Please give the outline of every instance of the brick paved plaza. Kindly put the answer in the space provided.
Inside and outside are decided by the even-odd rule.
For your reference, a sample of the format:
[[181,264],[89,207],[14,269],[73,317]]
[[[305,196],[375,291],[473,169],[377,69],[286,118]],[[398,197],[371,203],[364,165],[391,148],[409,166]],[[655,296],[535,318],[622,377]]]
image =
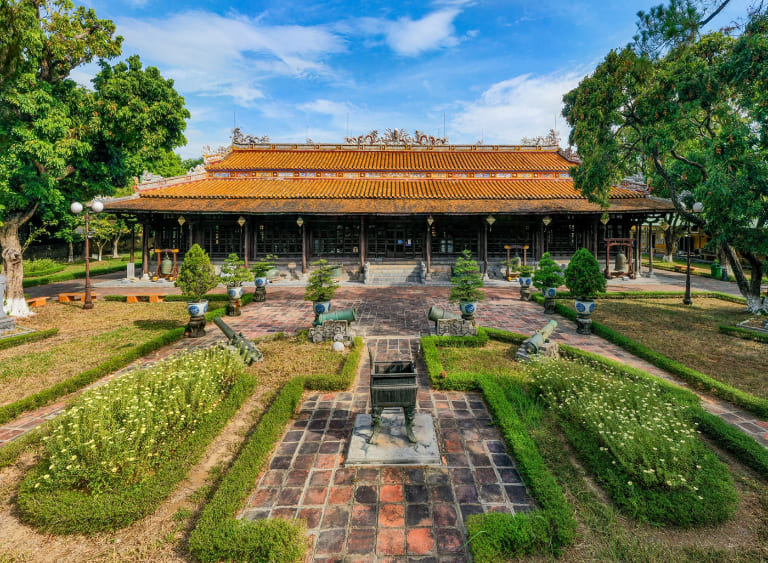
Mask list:
[[[354,387],[346,393],[306,393],[301,408],[278,443],[267,468],[255,484],[242,517],[249,519],[276,517],[306,519],[311,540],[313,561],[388,561],[392,560],[465,561],[468,556],[464,519],[471,514],[493,511],[516,512],[535,508],[479,393],[444,393],[430,390],[419,352],[419,337],[430,333],[431,325],[425,314],[431,305],[455,309],[447,300],[448,287],[371,287],[346,285],[337,292],[334,308],[356,307],[359,320],[353,326],[355,335],[363,336],[378,357],[415,355],[420,386],[417,411],[433,415],[442,461],[442,467],[344,466],[345,455],[356,414],[369,412],[368,354],[364,354]],[[668,379],[673,377],[598,337],[578,335],[572,321],[544,315],[541,305],[520,301],[516,285],[487,288],[487,299],[481,303],[477,317],[478,325],[531,334],[553,317],[559,325],[552,339],[609,357]],[[267,301],[246,306],[241,317],[226,318],[232,328],[254,338],[277,332],[291,333],[309,326],[312,319],[311,305],[302,300],[302,286],[270,286]],[[703,396],[703,406],[768,445],[767,424],[727,404]],[[14,438],[62,410],[65,400],[19,418],[0,428],[0,444]],[[185,339],[168,346],[126,368],[153,362],[183,349],[226,340],[214,324],[209,324],[205,338]]]

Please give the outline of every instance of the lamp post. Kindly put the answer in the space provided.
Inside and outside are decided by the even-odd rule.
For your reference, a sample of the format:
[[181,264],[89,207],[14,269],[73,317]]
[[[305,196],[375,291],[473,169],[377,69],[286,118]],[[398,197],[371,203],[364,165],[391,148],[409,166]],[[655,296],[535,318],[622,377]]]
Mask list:
[[[688,222],[686,239],[687,237],[687,260],[686,275],[685,294],[683,304],[690,305],[693,303],[691,295],[690,276],[690,267],[691,245],[691,223]],[[700,202],[695,202],[692,207],[692,211],[697,214],[703,212],[703,204]]]
[[552,219],[549,215],[546,215],[542,218],[543,228],[542,232],[541,251],[542,256],[547,250],[546,245],[547,234],[547,230],[552,221]]
[[[103,210],[103,203],[98,200],[94,200],[89,204],[85,204],[91,211],[86,210],[85,215],[85,294],[83,308],[85,310],[93,309],[94,305],[92,299],[91,291],[90,268],[89,225],[89,219],[90,211],[97,214]],[[77,201],[73,201],[70,207],[71,212],[77,215],[83,211],[84,205]]]

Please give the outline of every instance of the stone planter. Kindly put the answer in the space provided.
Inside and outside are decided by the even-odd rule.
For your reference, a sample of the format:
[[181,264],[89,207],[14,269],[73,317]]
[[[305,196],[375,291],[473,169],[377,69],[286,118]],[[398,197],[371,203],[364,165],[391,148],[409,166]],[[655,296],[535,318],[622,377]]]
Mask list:
[[260,276],[254,278],[255,287],[258,288],[265,288],[269,280],[267,276]]
[[591,316],[594,310],[595,306],[594,300],[581,298],[577,298],[575,301],[575,306],[577,313],[577,332],[581,334],[591,334],[591,327],[592,323]]
[[459,306],[463,319],[469,320],[474,318],[474,313],[475,315],[477,305],[477,301],[470,302],[460,301]]
[[185,336],[193,338],[200,337],[205,335],[205,327],[206,323],[205,314],[208,309],[208,301],[206,300],[196,302],[187,302],[188,311],[190,315],[190,319],[185,331]]
[[518,283],[522,286],[524,287],[528,287],[531,285],[532,281],[532,277],[528,275],[529,276],[525,276],[521,275],[518,279]]

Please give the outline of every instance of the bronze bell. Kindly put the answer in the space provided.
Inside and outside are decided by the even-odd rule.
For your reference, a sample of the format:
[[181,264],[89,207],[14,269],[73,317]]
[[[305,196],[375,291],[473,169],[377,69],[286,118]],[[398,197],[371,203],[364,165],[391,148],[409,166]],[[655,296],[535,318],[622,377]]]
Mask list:
[[615,259],[614,272],[623,273],[627,271],[627,259],[625,254],[620,249],[617,254]]
[[161,266],[160,271],[162,275],[166,276],[172,273],[173,266],[173,262],[167,254],[166,254],[161,262]]

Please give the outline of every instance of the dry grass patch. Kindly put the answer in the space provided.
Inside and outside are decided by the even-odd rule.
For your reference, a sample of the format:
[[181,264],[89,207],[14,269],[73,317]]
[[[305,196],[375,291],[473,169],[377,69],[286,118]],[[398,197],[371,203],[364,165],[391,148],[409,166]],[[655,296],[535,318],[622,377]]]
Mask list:
[[340,373],[349,350],[340,353],[332,351],[329,343],[316,344],[309,341],[304,333],[293,336],[277,335],[256,340],[256,345],[264,356],[263,361],[252,364],[246,371],[256,374],[260,385],[275,389],[284,382],[296,376],[311,375],[334,374]]
[[440,346],[437,348],[444,370],[448,373],[464,372],[481,373],[500,376],[519,371],[519,364],[514,360],[518,345],[491,340],[484,347],[444,347]]
[[765,377],[765,364],[766,344],[747,340],[737,339],[719,332],[718,328],[720,324],[734,325],[750,317],[743,305],[712,298],[695,298],[692,306],[684,306],[680,298],[663,299],[640,299],[600,300],[593,316],[595,320],[659,353],[726,384],[762,398],[768,398],[768,382]]
[[59,327],[60,332],[55,336],[45,340],[26,344],[0,351],[0,406],[10,403],[43,390],[82,372],[100,365],[116,353],[125,352],[154,338],[173,328],[183,326],[189,317],[184,303],[170,303],[152,304],[148,303],[130,304],[115,302],[97,302],[94,309],[89,311],[83,310],[81,304],[66,304],[52,303],[41,308],[36,315],[18,323],[23,326],[40,330]]

